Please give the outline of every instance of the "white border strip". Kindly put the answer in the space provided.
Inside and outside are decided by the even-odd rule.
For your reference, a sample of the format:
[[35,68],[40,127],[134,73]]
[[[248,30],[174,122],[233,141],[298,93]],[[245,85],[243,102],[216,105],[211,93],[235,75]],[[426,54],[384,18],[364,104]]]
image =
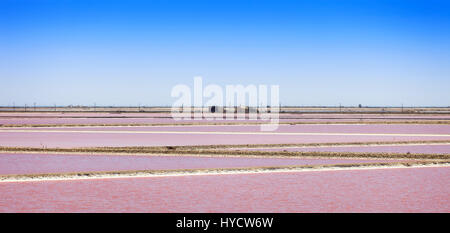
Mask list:
[[187,172],[173,171],[173,173],[159,174],[148,174],[136,172],[136,174],[93,174],[81,176],[77,175],[68,175],[60,174],[62,176],[33,178],[15,178],[13,177],[1,180],[0,183],[21,182],[31,182],[54,181],[88,180],[130,178],[145,178],[168,177],[188,176],[209,175],[220,175],[243,174],[254,174],[275,173],[298,172],[308,172],[331,171],[340,171],[363,170],[386,169],[411,168],[424,168],[441,167],[443,168],[450,167],[450,163],[443,164],[417,165],[405,166],[407,165],[401,165],[391,166],[387,165],[383,166],[351,167],[336,167],[314,168],[286,168],[264,169],[264,168],[252,170],[229,170],[217,171],[215,170],[211,171]]

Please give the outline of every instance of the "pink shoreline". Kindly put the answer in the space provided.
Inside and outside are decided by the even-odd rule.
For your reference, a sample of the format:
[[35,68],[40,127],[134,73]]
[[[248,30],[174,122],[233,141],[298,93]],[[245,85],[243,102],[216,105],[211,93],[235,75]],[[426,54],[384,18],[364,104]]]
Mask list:
[[[173,145],[203,145],[226,144],[267,144],[300,143],[341,142],[391,141],[449,140],[450,130],[450,125],[281,125],[276,132],[260,132],[260,126],[190,126],[138,127],[81,127],[59,128],[5,128],[0,130],[0,146],[61,147],[123,146],[150,146]],[[220,134],[192,134],[188,132],[220,132]],[[256,134],[229,134],[225,132],[247,132]],[[295,133],[302,133],[325,134],[323,135],[295,135]],[[345,135],[325,135],[329,133],[340,133]],[[430,134],[434,136],[420,136],[420,134]],[[373,135],[350,135],[352,134],[375,134]],[[141,133],[144,131],[154,132],[156,133]],[[389,135],[391,134],[404,134],[402,135]],[[82,131],[92,131],[87,133]],[[98,133],[94,131],[103,131]]]
[[295,143],[311,143],[334,142],[367,142],[371,141],[375,142],[384,141],[388,142],[403,141],[412,141],[425,140],[429,141],[436,140],[448,140],[450,137],[424,137],[418,136],[414,137],[402,136],[368,136],[336,135],[332,136],[328,135],[234,135],[230,134],[226,135],[188,134],[139,134],[127,133],[123,134],[93,133],[52,133],[0,132],[0,146],[37,147],[62,147],[66,148],[83,147],[96,147],[107,146],[111,147],[130,146],[154,146],[177,145],[204,145],[227,144],[272,144]]
[[233,150],[239,150],[262,151],[300,151],[309,152],[313,151],[324,152],[365,152],[388,153],[415,153],[438,154],[450,154],[450,145],[376,145],[370,146],[341,146],[319,147],[298,147],[276,148],[233,148]]
[[395,162],[403,161],[401,160],[381,160],[359,159],[324,159],[304,158],[300,159],[296,158],[269,158],[209,157],[177,156],[132,156],[98,155],[80,155],[58,154],[5,154],[0,154],[0,175],[15,174],[63,173],[74,172],[107,171],[132,170],[157,170],[180,169],[224,168],[247,167],[272,166],[308,165],[351,163]]
[[[450,134],[450,125],[420,125],[398,124],[386,125],[380,124],[358,125],[340,125],[315,124],[311,125],[279,125],[276,131],[272,133],[367,133],[390,134]],[[261,127],[253,125],[234,125],[220,126],[213,125],[209,126],[155,126],[147,127],[143,126],[129,127],[124,126],[120,127],[47,127],[40,127],[42,128],[31,127],[19,128],[21,127],[11,128],[1,128],[1,132],[18,130],[45,131],[137,131],[168,131],[187,132],[191,131],[200,132],[261,132]]]
[[[77,124],[178,124],[182,123],[187,124],[197,124],[201,123],[205,124],[238,123],[254,123],[258,122],[263,123],[268,121],[258,120],[216,120],[212,121],[206,120],[185,120],[177,121],[167,118],[57,118],[53,119],[39,118],[25,118],[21,119],[17,118],[5,119],[0,118],[0,125],[44,125],[48,124],[52,125]],[[309,123],[332,122],[353,122],[357,121],[362,123],[367,122],[400,121],[429,121],[427,120],[423,120],[411,118],[412,119],[342,119],[280,119],[280,122],[298,122]]]
[[[67,112],[63,113],[59,112],[37,112],[30,111],[26,112],[0,112],[0,117],[8,117],[12,118],[27,117],[171,117],[171,113],[128,113],[106,112]],[[280,116],[287,118],[450,118],[450,114],[379,114],[375,113],[359,114],[351,113],[353,114],[343,113],[303,113],[305,114],[297,113],[280,113]]]
[[250,174],[140,178],[30,182],[0,183],[0,212],[445,212],[450,212],[450,184],[447,178],[450,176],[450,167],[441,168],[419,168],[331,171],[287,173]]
[[[13,112],[5,113],[0,113],[0,124],[164,124],[187,123],[217,123],[234,122],[238,123],[265,122],[261,120],[256,121],[252,120],[216,120],[212,121],[208,120],[187,120],[175,121],[169,113],[63,113],[37,113],[29,112],[25,113]],[[379,114],[297,114],[282,113],[280,116],[280,122],[327,122],[368,121],[417,121],[440,120],[450,120],[450,114],[443,115],[397,114],[387,115]]]

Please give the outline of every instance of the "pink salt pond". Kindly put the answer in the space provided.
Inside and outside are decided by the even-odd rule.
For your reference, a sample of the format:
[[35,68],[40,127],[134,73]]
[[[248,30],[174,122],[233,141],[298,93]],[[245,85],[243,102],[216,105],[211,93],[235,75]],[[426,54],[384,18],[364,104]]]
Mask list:
[[170,156],[143,156],[101,155],[79,155],[57,154],[28,154],[2,153],[0,156],[0,175],[15,174],[61,173],[74,172],[107,171],[130,170],[155,170],[178,169],[224,168],[245,167],[273,166],[306,165],[333,164],[356,163],[392,162],[397,160],[346,159],[282,158],[267,158],[221,157]]
[[124,126],[116,127],[112,126],[98,127],[35,127],[27,128],[28,127],[11,128],[7,127],[0,130],[5,131],[24,130],[48,132],[49,131],[110,131],[128,133],[135,131],[138,133],[149,131],[166,132],[164,131],[191,132],[251,132],[271,134],[272,133],[339,133],[370,134],[441,134],[444,136],[450,134],[450,125],[424,124],[301,124],[297,125],[281,125],[274,131],[261,132],[261,127],[257,125],[202,125],[180,126],[144,126],[130,127]]
[[283,173],[219,175],[108,179],[58,181],[0,183],[0,212],[445,212],[450,212],[450,167],[439,168],[415,168],[327,171]]
[[394,141],[445,140],[450,140],[450,125],[444,125],[325,125],[281,125],[276,132],[261,132],[259,126],[176,126],[154,127],[94,127],[42,128],[1,128],[0,133],[0,146],[49,147],[84,147],[107,146],[149,146],[172,145],[201,145],[224,144],[268,144],[301,143],[342,142]]
[[130,146],[136,146],[199,145],[230,144],[273,144],[296,143],[318,143],[341,142],[374,142],[387,141],[391,142],[395,141],[440,140],[449,140],[450,136],[440,137],[378,136],[355,136],[317,135],[243,135],[221,134],[216,135],[198,134],[167,134],[163,133],[151,134],[127,133],[122,134],[118,133],[52,133],[0,132],[0,146],[27,147],[59,147],[63,148],[86,147],[98,147],[107,146],[111,147]]

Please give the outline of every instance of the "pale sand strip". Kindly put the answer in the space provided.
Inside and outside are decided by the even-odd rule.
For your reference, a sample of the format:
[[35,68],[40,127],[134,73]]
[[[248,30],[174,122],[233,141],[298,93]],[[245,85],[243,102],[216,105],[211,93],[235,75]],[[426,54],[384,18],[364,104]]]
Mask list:
[[325,171],[359,170],[386,169],[411,168],[442,167],[450,167],[450,162],[443,163],[418,163],[414,164],[398,163],[388,163],[376,165],[372,164],[360,165],[351,164],[341,165],[304,166],[282,167],[268,167],[246,168],[216,169],[164,170],[136,171],[112,172],[86,173],[80,173],[72,174],[68,173],[64,174],[52,174],[30,175],[18,175],[0,176],[0,183],[16,182],[53,181],[85,180],[100,179],[133,178],[167,177],[185,176],[204,175],[219,175],[242,174],[280,173],[287,172],[302,172]]
[[[245,149],[286,149],[305,148],[324,148],[339,147],[343,148],[350,147],[376,147],[397,146],[418,146],[437,145],[435,146],[444,145],[450,145],[450,141],[449,143],[445,143],[441,142],[433,143],[431,140],[430,142],[418,143],[401,143],[381,144],[383,143],[377,144],[365,144],[357,145],[353,144],[343,145],[327,145],[307,146],[292,146],[264,147],[245,147]],[[235,148],[232,147],[227,149],[244,149],[241,147],[237,147]]]
[[393,136],[416,137],[450,137],[450,134],[401,134],[393,133],[389,134],[371,133],[311,133],[303,132],[305,133],[295,132],[233,132],[203,131],[205,132],[199,131],[124,131],[111,131],[79,130],[81,131],[73,130],[0,130],[0,133],[79,133],[114,134],[179,134],[202,135],[270,135],[311,136]]
[[375,161],[380,160],[386,161],[388,160],[397,161],[401,160],[402,161],[446,161],[446,159],[437,159],[415,158],[406,158],[398,157],[400,158],[390,157],[360,157],[356,156],[352,157],[324,156],[308,156],[302,155],[294,156],[296,155],[287,156],[277,155],[273,155],[231,154],[198,154],[193,153],[179,154],[157,153],[153,152],[145,153],[131,153],[109,152],[65,152],[43,151],[45,152],[37,151],[4,151],[0,150],[0,154],[31,154],[60,155],[66,155],[89,156],[124,156],[131,157],[135,156],[140,157],[188,157],[211,158],[248,158],[263,159],[265,158],[270,159],[274,158],[279,159],[325,159],[348,160],[371,160]]

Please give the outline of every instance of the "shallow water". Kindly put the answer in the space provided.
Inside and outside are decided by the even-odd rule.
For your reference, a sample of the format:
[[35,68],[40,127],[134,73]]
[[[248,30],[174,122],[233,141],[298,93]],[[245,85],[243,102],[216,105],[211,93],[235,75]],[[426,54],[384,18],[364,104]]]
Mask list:
[[39,147],[64,147],[68,148],[79,147],[94,147],[109,146],[113,147],[124,146],[143,146],[184,145],[206,145],[229,144],[272,144],[295,143],[313,143],[336,142],[343,142],[398,141],[437,140],[449,140],[450,136],[425,137],[421,136],[374,136],[337,135],[250,135],[216,134],[212,135],[204,134],[197,134],[179,133],[175,134],[165,133],[146,134],[136,133],[109,133],[53,132],[49,133],[43,132],[10,132],[0,131],[0,146]]
[[0,154],[0,174],[28,174],[51,173],[78,172],[101,171],[136,170],[155,170],[178,169],[224,168],[245,167],[274,166],[303,165],[334,164],[353,163],[366,163],[383,162],[387,161],[392,162],[401,160],[381,160],[359,159],[311,159],[275,158],[237,158],[180,156],[128,156],[106,155],[79,155],[57,154],[7,154]]
[[[395,134],[450,134],[450,125],[424,124],[346,124],[302,124],[298,125],[279,125],[276,131],[272,133],[344,133]],[[168,131],[187,132],[191,131],[200,132],[260,132],[260,126],[256,125],[193,125],[189,126],[150,126],[128,127],[124,126],[118,127],[55,127],[8,128],[10,127],[1,128],[1,131],[15,130],[46,131],[118,131],[116,132],[125,131],[131,132],[136,131]],[[273,132],[264,132],[269,134]]]
[[26,182],[0,183],[0,212],[450,212],[450,167],[443,168],[415,168],[337,171],[325,171],[282,173],[190,176],[170,177],[109,179],[60,181]]
[[[85,147],[108,146],[150,146],[173,145],[202,145],[225,144],[267,144],[300,143],[347,142],[392,141],[444,140],[450,140],[450,125],[400,125],[280,125],[278,130],[274,132],[260,132],[260,126],[176,126],[154,127],[80,127],[58,128],[0,128],[0,146],[53,147]],[[244,131],[246,134],[235,133]],[[371,135],[357,135],[359,134],[373,134]],[[339,132],[341,135],[332,135]],[[304,135],[301,135],[305,133],[313,133]],[[431,134],[426,136],[420,134]]]

